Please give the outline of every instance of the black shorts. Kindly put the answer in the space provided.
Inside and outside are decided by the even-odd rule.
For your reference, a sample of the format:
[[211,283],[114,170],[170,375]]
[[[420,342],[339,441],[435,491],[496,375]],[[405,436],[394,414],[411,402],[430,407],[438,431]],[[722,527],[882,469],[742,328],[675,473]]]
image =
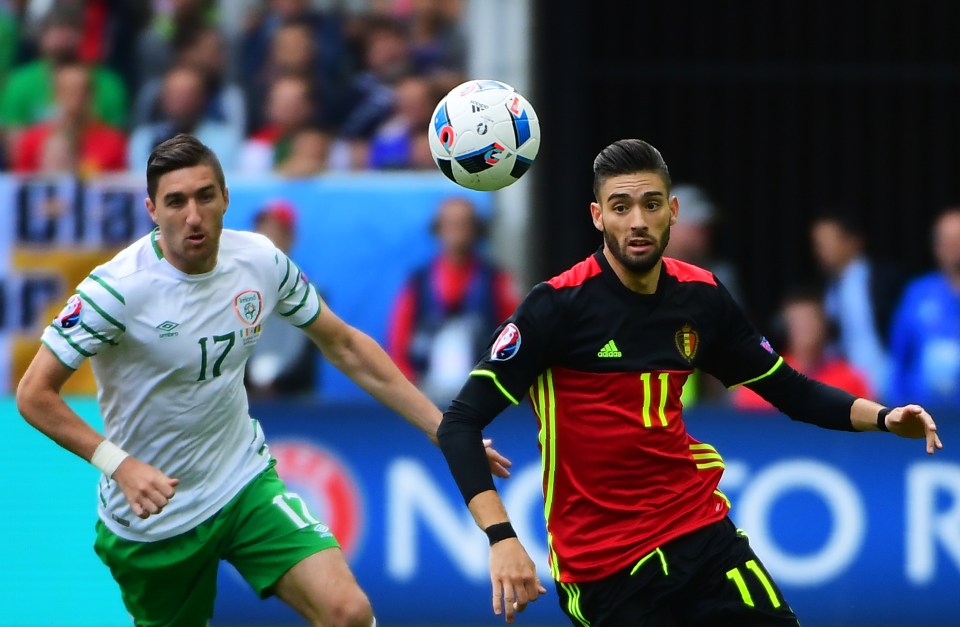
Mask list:
[[561,606],[576,627],[632,627],[727,626],[800,627],[797,618],[782,596],[778,588],[750,547],[746,536],[737,530],[729,518],[719,521],[668,542],[643,558],[640,562],[601,580],[579,583],[556,583]]

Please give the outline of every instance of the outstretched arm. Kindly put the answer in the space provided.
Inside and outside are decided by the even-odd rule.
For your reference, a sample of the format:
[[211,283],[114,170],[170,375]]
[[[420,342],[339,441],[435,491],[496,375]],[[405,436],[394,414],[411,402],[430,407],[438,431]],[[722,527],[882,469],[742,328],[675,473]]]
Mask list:
[[60,394],[62,387],[74,371],[66,366],[45,346],[41,347],[18,385],[16,398],[19,411],[28,422],[64,448],[95,465],[110,478],[116,480],[136,515],[143,518],[159,513],[174,495],[178,480],[167,476],[159,470],[128,455],[108,441],[81,418],[65,403]]
[[506,623],[513,623],[515,612],[520,611],[546,591],[537,576],[535,565],[517,538],[510,525],[507,513],[489,475],[485,470],[481,430],[509,403],[487,378],[471,377],[445,414],[438,433],[441,448],[457,484],[478,526],[487,533],[491,543],[490,564],[493,611],[498,615],[505,613]]
[[906,438],[926,440],[926,451],[930,455],[942,447],[934,420],[931,415],[918,405],[908,405],[888,410],[874,401],[855,397],[839,389],[808,378],[783,362],[769,376],[747,385],[792,419],[831,429],[853,431],[871,431],[886,430]]
[[[372,396],[420,429],[437,445],[437,432],[442,416],[440,410],[408,380],[380,345],[371,337],[341,320],[321,301],[321,313],[304,330],[329,361]],[[492,448],[490,440],[485,440],[482,445],[487,471],[501,477],[508,477],[511,462]]]

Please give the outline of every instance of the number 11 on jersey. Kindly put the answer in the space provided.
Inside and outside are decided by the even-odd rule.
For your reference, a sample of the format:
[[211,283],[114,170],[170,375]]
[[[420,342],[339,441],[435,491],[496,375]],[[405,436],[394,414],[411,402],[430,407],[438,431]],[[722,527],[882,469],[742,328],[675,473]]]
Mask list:
[[[658,374],[659,386],[659,402],[657,406],[653,408],[657,416],[658,427],[666,427],[668,424],[665,409],[669,393],[669,372],[662,372]],[[643,398],[642,415],[644,427],[652,429],[654,420],[651,416],[651,380],[653,372],[644,372],[639,375],[643,386],[642,394]]]

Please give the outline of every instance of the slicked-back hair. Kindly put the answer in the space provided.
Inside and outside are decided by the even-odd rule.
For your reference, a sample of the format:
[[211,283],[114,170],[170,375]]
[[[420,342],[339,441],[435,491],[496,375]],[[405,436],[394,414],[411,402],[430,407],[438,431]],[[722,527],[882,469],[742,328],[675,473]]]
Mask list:
[[662,178],[669,194],[671,183],[668,167],[658,149],[643,140],[637,139],[621,139],[607,146],[597,155],[593,163],[594,178],[593,183],[593,191],[596,201],[600,202],[600,187],[606,179],[613,176],[643,172],[657,172]]
[[200,165],[208,165],[213,171],[222,193],[226,188],[225,177],[220,161],[212,150],[192,135],[180,133],[156,146],[148,157],[146,172],[148,195],[152,203],[156,201],[156,194],[160,178],[165,174],[173,171]]

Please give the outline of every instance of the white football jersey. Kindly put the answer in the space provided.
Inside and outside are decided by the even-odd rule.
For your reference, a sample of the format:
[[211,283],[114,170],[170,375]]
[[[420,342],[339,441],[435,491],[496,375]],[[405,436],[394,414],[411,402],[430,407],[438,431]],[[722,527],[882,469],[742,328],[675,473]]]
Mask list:
[[43,333],[41,341],[67,366],[75,370],[85,358],[91,358],[106,437],[137,458],[180,480],[174,497],[161,514],[143,520],[134,515],[117,483],[102,476],[99,486],[99,516],[116,535],[135,541],[155,541],[184,533],[212,516],[268,465],[270,457],[259,424],[250,417],[243,383],[245,363],[260,336],[264,320],[274,312],[291,324],[305,328],[321,313],[319,295],[300,270],[263,235],[223,230],[216,269],[201,275],[184,274],[162,258],[156,229],[95,269],[78,287],[64,309]]

